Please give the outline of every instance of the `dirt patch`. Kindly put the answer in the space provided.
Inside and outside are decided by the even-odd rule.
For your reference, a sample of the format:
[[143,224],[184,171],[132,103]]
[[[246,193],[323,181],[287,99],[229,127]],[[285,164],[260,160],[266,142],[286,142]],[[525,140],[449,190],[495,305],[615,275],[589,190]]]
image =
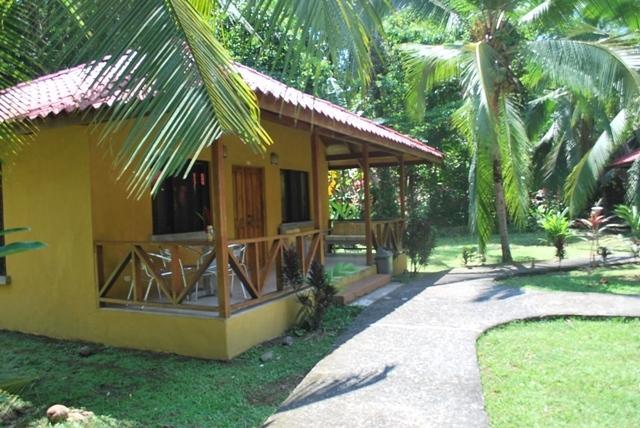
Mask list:
[[260,405],[275,406],[279,405],[294,388],[301,382],[304,377],[303,375],[293,375],[262,385],[260,388],[246,392],[245,395],[248,402],[253,405]]

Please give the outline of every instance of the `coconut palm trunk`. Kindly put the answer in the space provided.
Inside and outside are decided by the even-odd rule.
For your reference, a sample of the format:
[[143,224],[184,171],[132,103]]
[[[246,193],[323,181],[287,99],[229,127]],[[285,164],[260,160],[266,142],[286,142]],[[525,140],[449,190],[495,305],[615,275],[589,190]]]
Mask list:
[[500,161],[496,159],[493,166],[493,174],[495,197],[495,203],[496,213],[501,244],[502,260],[503,263],[511,263],[513,261],[510,249],[508,226],[507,209],[504,192]]

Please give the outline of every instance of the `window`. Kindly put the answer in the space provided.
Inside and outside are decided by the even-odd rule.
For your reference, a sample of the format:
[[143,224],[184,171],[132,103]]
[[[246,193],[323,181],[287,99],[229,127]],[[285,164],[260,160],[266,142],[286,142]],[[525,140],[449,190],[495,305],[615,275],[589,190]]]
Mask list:
[[204,231],[207,225],[211,224],[209,180],[208,163],[203,161],[196,161],[187,179],[180,177],[169,177],[165,179],[153,200],[152,210],[153,214],[153,232],[155,235]]
[[281,170],[282,206],[283,223],[301,222],[310,220],[309,196],[308,183],[308,172],[304,171],[286,170]]

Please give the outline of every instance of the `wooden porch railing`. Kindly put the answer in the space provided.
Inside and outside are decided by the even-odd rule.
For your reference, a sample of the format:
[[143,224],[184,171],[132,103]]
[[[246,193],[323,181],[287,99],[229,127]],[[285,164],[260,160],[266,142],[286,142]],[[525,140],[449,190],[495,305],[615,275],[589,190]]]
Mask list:
[[[391,250],[397,253],[403,250],[403,239],[405,227],[405,221],[399,217],[395,219],[377,220],[372,221],[371,233],[373,248],[383,247]],[[357,244],[362,245],[366,245],[366,235],[364,221],[355,220],[347,220],[345,221],[333,221],[333,226],[331,234],[327,239],[329,243],[335,246]]]
[[[230,267],[250,295],[250,300],[233,304],[231,309],[237,309],[255,304],[276,297],[286,291],[282,279],[283,252],[289,246],[295,246],[303,276],[305,278],[313,261],[321,259],[321,254],[324,249],[323,241],[324,237],[323,232],[319,230],[312,230],[303,232],[250,239],[230,240],[229,245],[246,245],[246,259],[244,263],[237,259],[230,249],[229,254],[229,263]],[[270,279],[275,280],[275,289],[268,289]],[[275,270],[275,276],[270,276]]]
[[[95,243],[96,273],[99,306],[109,305],[192,310],[218,312],[217,299],[198,299],[198,290],[207,288],[207,279],[217,292],[215,265],[216,256],[214,243],[199,241],[162,242],[158,241],[99,241]],[[225,275],[233,274],[246,290],[248,297],[239,301],[236,294],[236,301],[231,304],[232,311],[257,304],[289,293],[293,290],[286,290],[281,277],[284,249],[293,244],[300,258],[300,265],[305,278],[313,261],[321,258],[323,247],[323,233],[319,229],[304,232],[251,239],[232,240],[228,242],[229,268]],[[239,260],[234,249],[239,245],[244,246],[245,260]],[[225,290],[230,299],[232,290]]]
[[371,228],[373,247],[377,248],[381,247],[392,250],[395,254],[403,250],[403,241],[405,226],[405,220],[401,218],[396,219],[382,220],[372,221],[372,230]]
[[[211,243],[199,241],[162,242],[148,241],[100,241],[95,243],[96,265],[99,304],[132,305],[171,308],[187,308],[192,310],[211,311],[218,310],[216,305],[204,305],[191,302],[187,305],[183,304],[192,294],[205,273],[215,258],[215,252]],[[155,301],[147,299],[152,292],[161,294]],[[105,275],[108,264],[113,267],[108,277]]]

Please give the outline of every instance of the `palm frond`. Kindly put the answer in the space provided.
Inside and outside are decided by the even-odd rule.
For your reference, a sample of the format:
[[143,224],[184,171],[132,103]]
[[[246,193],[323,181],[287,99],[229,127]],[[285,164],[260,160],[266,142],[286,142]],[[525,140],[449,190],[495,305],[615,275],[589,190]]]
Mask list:
[[613,22],[618,22],[631,31],[635,31],[640,29],[640,3],[636,0],[582,0],[583,6],[581,12],[582,16],[594,21],[599,20],[610,23]]
[[0,140],[2,144],[0,151],[0,159],[5,159],[16,152],[31,139],[30,135],[35,130],[35,126],[28,120],[18,121],[13,119],[15,111],[22,111],[21,105],[24,101],[19,85],[10,91],[5,90],[20,82],[33,78],[41,68],[36,59],[28,55],[23,55],[23,51],[32,51],[36,42],[26,30],[31,27],[31,18],[27,9],[21,6],[19,2],[4,0],[0,4]]
[[393,5],[398,9],[410,10],[415,15],[416,19],[426,19],[439,24],[446,30],[451,30],[459,26],[463,19],[463,17],[467,18],[473,13],[477,13],[479,8],[473,1],[460,0],[392,0]]
[[20,241],[18,242],[13,242],[3,246],[0,246],[0,257],[6,257],[15,254],[45,248],[46,246],[45,244],[39,241]]
[[599,20],[603,22],[618,22],[630,30],[637,30],[640,26],[640,4],[635,0],[544,0],[536,2],[523,2],[525,6],[522,11],[519,21],[523,24],[538,22],[549,25],[572,21],[577,17],[585,18],[593,22]]
[[586,96],[604,97],[613,96],[619,97],[626,104],[633,102],[640,93],[640,76],[634,67],[640,60],[640,52],[636,47],[610,40],[606,40],[594,42],[588,41],[558,39],[556,40],[540,40],[529,43],[529,50],[532,58],[543,71],[546,76],[554,82],[567,87]]
[[484,253],[494,228],[494,210],[493,163],[491,157],[487,151],[480,148],[476,142],[473,148],[469,173],[469,223],[470,229],[477,235],[480,252]]
[[84,22],[89,40],[77,54],[79,59],[92,55],[99,60],[87,67],[86,78],[91,91],[109,100],[113,108],[96,113],[95,122],[105,122],[99,127],[100,141],[113,142],[112,136],[122,131],[126,136],[118,149],[116,161],[123,174],[130,172],[128,186],[130,193],[140,196],[149,186],[155,192],[164,177],[184,173],[204,148],[211,145],[224,133],[236,134],[255,151],[262,152],[272,141],[261,125],[256,96],[234,69],[228,53],[213,36],[211,17],[203,14],[211,11],[207,2],[184,0],[117,0],[99,3],[89,0],[75,0],[74,11]]
[[521,108],[514,100],[508,97],[501,100],[502,107],[500,117],[500,136],[499,140],[504,190],[508,212],[516,225],[520,226],[524,224],[527,218],[529,202],[528,187],[531,175],[530,160],[530,143],[522,117]]
[[620,145],[624,143],[629,130],[630,119],[627,114],[626,110],[622,109],[614,118],[610,124],[610,132],[603,132],[594,145],[575,167],[568,177],[565,186],[565,199],[572,215],[577,214],[586,204],[596,189],[599,177],[606,167],[611,156]]
[[458,75],[460,58],[462,54],[462,45],[436,45],[404,44],[399,47],[405,55],[404,67],[406,80],[408,81],[409,89],[407,96],[407,106],[413,117],[417,119],[424,117],[425,109],[425,94],[437,84],[451,79]]
[[284,70],[295,71],[297,67],[296,61],[303,53],[318,58],[328,58],[334,66],[342,67],[349,63],[347,77],[358,77],[365,85],[370,81],[373,68],[371,52],[373,48],[373,36],[383,31],[377,2],[372,0],[325,0],[303,1],[277,0],[248,0],[237,4],[244,4],[243,15],[249,23],[267,38],[277,38],[279,32],[293,32],[296,42],[290,45],[290,38],[281,37],[282,43],[289,43],[279,47],[288,53]]

